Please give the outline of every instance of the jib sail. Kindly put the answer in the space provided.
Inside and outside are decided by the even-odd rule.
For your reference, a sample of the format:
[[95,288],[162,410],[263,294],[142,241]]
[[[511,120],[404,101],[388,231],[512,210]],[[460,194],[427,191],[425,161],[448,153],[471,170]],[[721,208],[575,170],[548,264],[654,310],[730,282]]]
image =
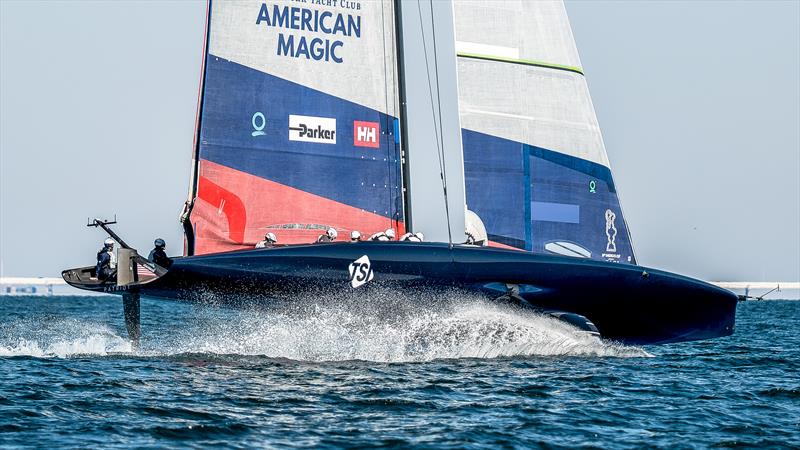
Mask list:
[[331,2],[265,1],[210,1],[207,40],[198,132],[196,172],[188,216],[194,236],[194,254],[250,248],[268,232],[273,232],[281,243],[311,242],[329,226],[345,233],[356,229],[365,234],[389,228],[403,229],[403,205],[400,166],[399,144],[395,130],[398,106],[393,5],[392,1]]
[[621,208],[606,152],[563,2],[544,1],[456,0],[455,5],[456,47],[458,59],[459,107],[461,118],[467,207],[481,217],[493,243],[536,252],[635,263],[631,241]]

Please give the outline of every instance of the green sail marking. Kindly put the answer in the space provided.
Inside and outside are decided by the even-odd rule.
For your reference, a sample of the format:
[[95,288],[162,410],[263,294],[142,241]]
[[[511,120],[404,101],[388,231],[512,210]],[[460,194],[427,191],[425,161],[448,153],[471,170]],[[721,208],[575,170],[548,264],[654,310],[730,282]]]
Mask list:
[[458,52],[456,56],[467,58],[511,63],[562,70],[568,71],[584,75],[582,68],[573,66],[557,64],[531,60],[510,58],[489,55],[470,53]]

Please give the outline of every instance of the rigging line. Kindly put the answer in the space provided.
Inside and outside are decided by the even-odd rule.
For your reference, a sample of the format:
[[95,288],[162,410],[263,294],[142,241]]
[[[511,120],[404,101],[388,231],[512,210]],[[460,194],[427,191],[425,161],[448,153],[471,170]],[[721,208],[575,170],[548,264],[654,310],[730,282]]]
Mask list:
[[382,37],[383,55],[384,77],[384,91],[385,89],[384,98],[385,110],[388,116],[389,109],[388,104],[388,88],[387,84],[388,80],[388,75],[386,56],[386,36],[384,8],[384,2],[382,1],[380,2],[381,12],[381,25],[382,31],[381,35]]
[[420,29],[426,66],[425,64],[428,85],[432,118],[434,122],[434,130],[436,135],[437,157],[439,158],[440,174],[443,177],[442,171],[443,167],[443,163],[441,158],[440,145],[439,129],[436,123],[437,116],[433,104],[433,93],[432,89],[428,54],[427,51],[427,46],[425,40],[424,24],[421,12],[421,0],[417,0]]
[[439,120],[439,134],[442,140],[441,151],[441,159],[442,181],[445,204],[445,208],[447,225],[449,242],[451,249],[453,245],[447,187],[446,160],[444,152],[444,137],[442,119],[442,110],[440,94],[440,87],[438,65],[438,57],[436,41],[435,24],[434,17],[433,0],[429,0],[431,11],[431,23],[433,38],[435,72],[437,89],[437,100]]
[[[389,116],[388,96],[389,98],[387,62],[386,51],[386,25],[384,12],[385,2],[381,0],[380,4],[381,12],[381,32],[383,48],[384,84],[384,101],[386,118],[381,117],[380,123],[382,124],[381,131],[388,126]],[[389,183],[389,191],[391,191],[394,180],[392,168],[391,147],[388,133],[382,136],[385,136],[387,145],[386,150],[386,168],[388,173]],[[388,195],[388,209],[390,216],[390,223],[394,220],[395,212],[395,206],[391,195]],[[381,139],[377,135],[376,139]],[[385,190],[383,195],[386,195]]]
[[[432,118],[434,122],[434,130],[436,137],[437,156],[440,170],[440,178],[442,182],[443,191],[445,202],[445,210],[447,223],[449,244],[452,246],[452,238],[450,229],[449,208],[448,208],[446,184],[444,170],[443,154],[442,149],[443,143],[440,143],[440,132],[441,128],[436,122],[437,116],[433,102],[433,91],[432,89],[428,54],[425,40],[424,23],[421,11],[421,0],[417,0],[420,29],[422,40],[422,45],[425,58],[425,64],[429,93]],[[431,4],[431,20],[433,15],[432,2]],[[437,75],[437,84],[438,82],[438,73]],[[438,83],[437,85],[437,93],[438,91]],[[441,107],[438,109],[441,111]]]
[[398,206],[397,197],[394,198],[396,213],[395,223],[399,226],[402,220],[404,229],[408,233],[408,217],[405,216],[407,200],[405,194],[407,187],[403,177],[403,173],[406,166],[403,160],[404,156],[403,149],[403,133],[401,129],[403,123],[400,117],[404,108],[401,104],[400,85],[400,58],[398,55],[398,49],[400,34],[397,30],[397,21],[396,10],[393,5],[390,16],[392,35],[390,47],[392,58],[390,67],[392,68],[392,119],[394,123],[392,125],[392,131],[394,134],[394,150],[392,155],[397,158],[395,167],[401,168],[395,172],[398,192],[400,192],[400,201]]

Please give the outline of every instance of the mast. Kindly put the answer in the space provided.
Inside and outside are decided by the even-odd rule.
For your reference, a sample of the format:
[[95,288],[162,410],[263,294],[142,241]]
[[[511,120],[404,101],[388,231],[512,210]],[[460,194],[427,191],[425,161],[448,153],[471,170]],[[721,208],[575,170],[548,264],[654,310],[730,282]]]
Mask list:
[[398,52],[402,55],[399,66],[403,105],[401,119],[405,124],[403,132],[405,157],[404,172],[407,217],[413,218],[413,230],[424,232],[427,240],[443,242],[460,243],[464,241],[465,219],[465,196],[463,159],[459,110],[453,7],[452,1],[426,0],[399,0],[398,5],[398,21],[402,24],[398,39]]
[[407,130],[408,128],[406,119],[407,115],[404,65],[403,39],[402,4],[402,0],[394,0],[395,25],[397,68],[398,80],[397,80],[399,99],[399,109],[398,116],[400,143],[401,169],[404,217],[407,231],[413,231],[414,228],[409,199],[409,180],[408,159],[405,147],[408,140]]

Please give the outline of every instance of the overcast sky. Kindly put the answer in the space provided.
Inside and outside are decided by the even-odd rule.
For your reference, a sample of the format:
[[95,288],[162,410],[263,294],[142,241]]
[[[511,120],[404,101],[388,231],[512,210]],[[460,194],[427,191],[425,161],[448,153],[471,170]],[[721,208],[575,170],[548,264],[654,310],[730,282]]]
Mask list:
[[[567,8],[640,263],[710,280],[800,281],[800,1],[663,1],[567,1]],[[55,276],[64,268],[92,264],[103,232],[85,227],[87,216],[118,216],[120,234],[136,247],[149,250],[156,235],[165,238],[172,253],[180,253],[182,237],[178,216],[187,191],[201,59],[205,2],[37,2],[4,0],[0,2],[0,257],[4,276]]]

